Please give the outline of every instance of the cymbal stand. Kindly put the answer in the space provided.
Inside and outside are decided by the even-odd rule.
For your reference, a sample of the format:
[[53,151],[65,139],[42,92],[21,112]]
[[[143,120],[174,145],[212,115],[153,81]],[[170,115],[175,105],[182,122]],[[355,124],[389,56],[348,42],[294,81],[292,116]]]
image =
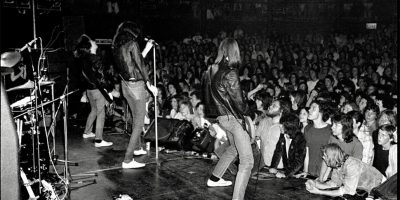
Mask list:
[[[34,137],[36,136],[36,144],[33,145],[33,172],[34,174],[38,173],[38,178],[39,188],[41,188],[41,167],[40,161],[41,163],[40,150],[40,139],[39,134],[40,134],[38,121],[39,123],[38,104],[38,98],[41,98],[41,93],[39,83],[39,72],[35,70],[30,47],[28,47],[29,57],[31,64],[33,75],[34,84],[33,91],[35,97],[34,102],[34,107],[31,106],[32,110],[34,110],[34,113],[32,115],[32,142],[35,143],[34,141],[35,141]],[[35,150],[34,145],[37,145],[37,149],[35,153]],[[36,159],[34,158],[37,158],[37,165],[38,167],[36,169]],[[41,194],[41,192],[39,189],[39,194]]]

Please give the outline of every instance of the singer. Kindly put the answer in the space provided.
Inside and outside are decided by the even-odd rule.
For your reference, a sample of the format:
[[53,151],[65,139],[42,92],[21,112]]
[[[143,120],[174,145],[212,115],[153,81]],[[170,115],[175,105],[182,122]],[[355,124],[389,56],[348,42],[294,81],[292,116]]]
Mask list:
[[114,36],[112,46],[114,59],[118,76],[121,78],[121,85],[123,94],[130,108],[133,119],[132,128],[132,132],[128,146],[126,151],[124,160],[122,163],[122,168],[140,168],[145,166],[145,164],[137,162],[133,159],[134,151],[137,147],[144,124],[144,119],[146,112],[146,99],[147,93],[146,86],[156,97],[157,93],[157,88],[149,83],[148,73],[145,68],[143,59],[154,45],[153,40],[148,40],[145,48],[142,53],[140,53],[137,41],[141,31],[135,23],[129,21],[125,21],[119,25]]
[[245,128],[244,114],[248,111],[248,105],[243,101],[243,93],[239,83],[238,69],[241,63],[240,54],[238,44],[233,38],[226,38],[221,43],[218,50],[218,54],[214,64],[210,66],[206,73],[209,75],[209,81],[204,81],[205,94],[210,104],[214,104],[218,115],[219,126],[223,128],[226,132],[229,140],[229,145],[220,158],[212,173],[212,175],[207,182],[207,187],[230,186],[232,182],[221,179],[228,167],[238,154],[240,162],[234,188],[232,199],[244,199],[245,192],[254,162],[251,144],[251,139]]

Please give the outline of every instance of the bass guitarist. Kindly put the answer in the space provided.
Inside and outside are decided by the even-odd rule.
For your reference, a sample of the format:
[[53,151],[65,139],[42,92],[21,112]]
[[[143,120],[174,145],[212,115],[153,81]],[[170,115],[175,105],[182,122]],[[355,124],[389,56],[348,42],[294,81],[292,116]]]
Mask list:
[[[105,113],[106,105],[112,102],[106,90],[107,85],[105,79],[103,71],[104,67],[99,56],[95,55],[98,47],[97,44],[86,35],[85,34],[80,37],[80,40],[77,46],[77,52],[78,58],[77,62],[79,66],[82,70],[83,82],[83,86],[86,92],[91,108],[90,114],[88,116],[85,127],[83,138],[88,138],[95,137],[95,147],[101,147],[110,146],[114,143],[103,140],[103,131],[105,119]],[[93,124],[96,119],[95,133],[92,132]]]

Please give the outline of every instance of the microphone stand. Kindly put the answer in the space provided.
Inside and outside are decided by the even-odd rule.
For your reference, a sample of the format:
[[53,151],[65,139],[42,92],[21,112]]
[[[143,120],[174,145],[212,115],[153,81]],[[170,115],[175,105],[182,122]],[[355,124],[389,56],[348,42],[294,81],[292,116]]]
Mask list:
[[[157,95],[154,95],[154,111],[155,133],[155,139],[156,157],[155,157],[157,165],[160,166],[159,157],[158,140],[158,120],[157,103]],[[153,47],[153,69],[154,85],[156,88],[157,84],[156,79],[157,75],[156,70],[156,49],[154,45]]]
[[[68,119],[67,110],[67,97],[78,90],[73,91],[69,93],[66,92],[68,88],[65,88],[65,92],[60,98],[60,102],[63,106],[63,110],[64,114],[63,118],[64,132],[64,161],[61,162],[64,162],[64,178],[65,184],[68,189],[68,194],[65,195],[69,197],[71,189],[77,189],[75,188],[71,188],[70,190],[70,185],[71,183],[82,184],[87,184],[82,186],[81,187],[93,184],[96,184],[96,179],[74,181],[71,177],[75,176],[79,177],[86,176],[85,178],[92,176],[97,176],[97,173],[87,174],[70,175],[69,164],[73,162],[68,161],[68,127],[67,123]],[[78,163],[75,163],[75,166],[78,166]]]

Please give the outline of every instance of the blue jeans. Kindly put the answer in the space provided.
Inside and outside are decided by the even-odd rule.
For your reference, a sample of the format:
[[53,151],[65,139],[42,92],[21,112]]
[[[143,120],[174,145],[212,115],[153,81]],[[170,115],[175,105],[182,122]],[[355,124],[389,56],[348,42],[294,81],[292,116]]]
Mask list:
[[146,112],[146,101],[147,93],[145,84],[143,81],[135,82],[128,82],[122,81],[121,85],[122,89],[123,95],[126,99],[131,111],[132,117],[132,132],[128,146],[125,155],[124,162],[127,163],[131,162],[133,158],[134,152],[138,145],[140,137],[141,132],[143,131],[144,123],[144,119]]
[[239,159],[240,161],[234,187],[234,190],[232,199],[244,199],[244,197],[248,182],[250,177],[254,162],[250,138],[247,132],[243,128],[241,124],[240,125],[241,120],[238,121],[234,116],[230,115],[227,115],[218,117],[219,125],[226,131],[229,142],[229,145],[226,150],[222,155],[219,160],[212,173],[215,177],[221,178],[224,174],[231,163],[236,157],[239,153]]
[[96,129],[95,131],[96,137],[94,138],[103,140],[103,131],[105,119],[105,110],[106,100],[105,98],[98,89],[93,89],[95,90],[86,90],[87,94],[91,108],[91,111],[87,119],[85,128],[84,133],[88,133],[92,132],[92,131],[94,120],[96,120]]

